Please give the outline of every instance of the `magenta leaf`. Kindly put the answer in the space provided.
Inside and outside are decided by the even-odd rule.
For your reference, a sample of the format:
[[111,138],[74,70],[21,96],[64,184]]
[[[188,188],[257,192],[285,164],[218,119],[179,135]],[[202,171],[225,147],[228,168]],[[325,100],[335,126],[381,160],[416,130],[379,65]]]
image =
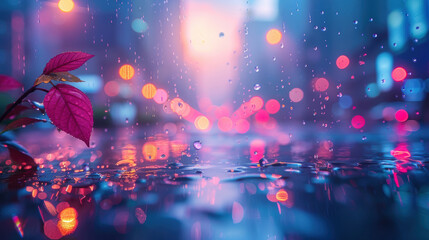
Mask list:
[[20,164],[30,165],[32,166],[36,165],[35,161],[34,160],[29,153],[25,148],[8,137],[4,135],[0,135],[0,146],[5,147],[9,150],[10,156],[13,161]]
[[22,84],[20,82],[13,78],[5,75],[0,75],[0,91],[7,91],[13,89],[22,88]]
[[46,122],[46,120],[44,119],[40,119],[24,117],[16,120],[8,124],[1,133],[15,129],[22,127],[38,122]]
[[65,72],[69,71],[74,70],[80,67],[87,61],[91,58],[95,56],[93,55],[82,52],[67,52],[59,54],[51,59],[50,60],[46,65],[43,71],[43,74],[46,75],[57,72]]
[[91,103],[88,97],[80,90],[70,85],[64,84],[57,84],[56,86],[52,87],[44,99],[44,104],[46,112],[48,116],[56,127],[65,132],[85,142],[89,148],[89,142],[93,126],[93,112]]

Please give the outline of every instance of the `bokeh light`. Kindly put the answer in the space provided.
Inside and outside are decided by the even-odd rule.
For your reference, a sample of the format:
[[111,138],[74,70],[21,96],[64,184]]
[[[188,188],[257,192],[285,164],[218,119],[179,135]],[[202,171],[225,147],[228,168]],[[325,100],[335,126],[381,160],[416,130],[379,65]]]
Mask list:
[[194,123],[195,127],[199,130],[207,130],[209,128],[210,124],[210,123],[209,119],[205,116],[199,116],[195,119]]
[[167,94],[166,90],[162,89],[157,89],[155,94],[153,98],[156,103],[161,104],[165,103],[168,99],[168,92]]
[[336,64],[339,69],[343,69],[347,68],[350,62],[348,57],[344,55],[342,55],[338,57],[336,61]]
[[265,123],[269,121],[270,117],[268,112],[262,109],[258,111],[255,115],[255,120],[259,123]]
[[104,89],[105,94],[110,97],[114,97],[118,95],[120,91],[120,86],[118,82],[113,80],[114,81],[110,81],[105,84]]
[[69,207],[62,210],[59,216],[60,220],[64,222],[70,222],[74,221],[77,217],[77,212],[74,208],[70,207]]
[[283,202],[287,201],[289,196],[288,197],[288,193],[285,190],[281,189],[276,193],[276,197],[277,201],[282,202]]
[[133,30],[134,31],[138,33],[142,33],[148,30],[148,25],[143,19],[137,18],[133,20],[131,26]]
[[265,107],[266,111],[270,114],[274,114],[278,112],[279,111],[281,106],[280,107],[280,103],[277,100],[273,99],[271,99],[266,102]]
[[357,115],[352,118],[351,123],[354,128],[359,129],[363,127],[364,127],[365,123],[365,121],[364,117],[360,115]]
[[340,98],[339,99],[339,104],[342,109],[347,109],[351,107],[353,103],[353,102],[352,98],[348,95],[344,95]]
[[134,67],[128,64],[124,64],[126,65],[121,66],[119,70],[119,74],[121,78],[125,80],[129,80],[132,79],[135,73]]
[[317,91],[322,92],[327,90],[329,86],[329,81],[325,78],[317,78],[314,83],[314,89]]
[[270,29],[266,34],[266,39],[269,44],[273,45],[277,44],[281,41],[282,37],[282,33],[277,29]]
[[245,119],[238,119],[235,123],[235,129],[238,133],[243,134],[249,131],[250,127],[250,123]]
[[407,111],[403,110],[405,109],[401,109],[397,111],[396,111],[395,115],[395,119],[399,122],[403,122],[407,121],[409,116]]
[[70,12],[74,9],[74,5],[75,5],[73,1],[74,0],[60,0],[58,3],[58,7],[61,11],[66,12]]
[[226,117],[221,117],[218,121],[218,126],[219,130],[220,130],[224,132],[228,132],[232,129],[233,125],[233,123],[231,119],[230,118],[225,116]]
[[261,109],[264,105],[264,102],[262,98],[257,96],[253,97],[252,97],[249,102],[250,102],[251,107],[253,111],[257,111]]
[[142,148],[142,151],[144,159],[148,161],[154,161],[156,160],[157,152],[157,147],[152,143],[145,143]]
[[380,93],[378,85],[375,83],[371,83],[367,85],[365,91],[368,97],[373,98],[378,97]]
[[299,88],[293,88],[289,93],[289,97],[292,102],[299,102],[303,99],[304,95],[304,92]]
[[403,81],[406,77],[407,76],[407,72],[404,68],[400,67],[395,68],[392,72],[392,76],[393,80],[399,82],[399,81]]
[[148,83],[143,86],[141,91],[143,96],[147,99],[151,99],[154,98],[155,95],[157,91],[156,86],[150,83]]

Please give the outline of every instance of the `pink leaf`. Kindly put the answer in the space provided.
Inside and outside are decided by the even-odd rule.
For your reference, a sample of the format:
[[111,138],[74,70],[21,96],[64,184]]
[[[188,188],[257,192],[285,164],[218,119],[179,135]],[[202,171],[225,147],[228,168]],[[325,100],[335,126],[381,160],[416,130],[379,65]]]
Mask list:
[[89,148],[89,141],[93,126],[93,112],[90,100],[85,94],[75,87],[65,84],[57,84],[56,86],[52,87],[45,97],[43,102],[48,116],[56,127],[73,136],[85,142]]
[[16,120],[10,123],[6,126],[2,132],[2,133],[8,131],[22,127],[38,122],[46,122],[46,120],[44,119],[38,119],[25,117]]
[[74,70],[80,67],[87,61],[91,58],[95,56],[93,55],[82,52],[66,52],[58,55],[51,59],[50,60],[46,65],[43,71],[43,74],[46,75],[57,72],[64,72]]
[[0,75],[0,91],[7,91],[12,89],[21,88],[22,86],[22,84],[20,82],[13,78],[5,75]]

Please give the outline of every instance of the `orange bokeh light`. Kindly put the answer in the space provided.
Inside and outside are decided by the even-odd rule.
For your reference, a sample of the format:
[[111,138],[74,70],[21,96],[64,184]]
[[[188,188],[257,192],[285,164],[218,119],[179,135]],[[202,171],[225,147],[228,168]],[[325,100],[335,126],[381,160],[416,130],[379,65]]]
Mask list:
[[194,123],[195,127],[200,130],[207,130],[209,128],[210,124],[210,122],[208,118],[204,116],[199,116],[195,119]]
[[125,80],[129,80],[132,79],[135,73],[134,67],[128,64],[124,64],[126,65],[121,66],[119,70],[119,74],[121,78]]
[[58,3],[58,7],[61,11],[65,12],[69,12],[73,10],[74,6],[74,4],[73,0],[60,0]]
[[66,222],[70,222],[74,221],[77,217],[77,212],[74,208],[70,207],[68,207],[61,211],[60,216],[59,216],[61,221]]
[[153,84],[149,83],[150,84],[145,84],[142,89],[141,91],[143,96],[147,99],[151,99],[154,98],[155,94],[156,94],[157,90],[155,86]]
[[59,221],[57,225],[58,228],[63,236],[64,236],[68,235],[72,233],[76,230],[78,223],[78,222],[75,218],[73,221],[69,222]]
[[143,146],[142,150],[143,154],[145,160],[150,161],[154,161],[156,160],[157,152],[157,148],[154,144],[150,143],[145,143]]
[[276,193],[276,199],[281,202],[284,202],[288,200],[288,194],[285,190],[281,189]]
[[271,29],[267,32],[266,37],[266,39],[269,44],[273,45],[277,44],[281,41],[282,37],[282,34],[280,30],[276,29]]

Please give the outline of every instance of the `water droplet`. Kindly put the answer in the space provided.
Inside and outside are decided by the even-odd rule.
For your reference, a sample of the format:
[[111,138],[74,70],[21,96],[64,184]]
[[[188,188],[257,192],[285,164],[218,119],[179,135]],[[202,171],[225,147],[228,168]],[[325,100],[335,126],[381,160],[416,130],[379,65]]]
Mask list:
[[327,29],[326,27],[322,27],[321,29],[324,33]]
[[256,83],[253,88],[255,88],[253,89],[257,91],[261,89],[261,85],[257,83]]
[[357,22],[359,21],[355,20],[354,19],[353,24],[357,25],[359,23]]
[[220,38],[224,37],[224,32],[220,32],[219,35]]
[[379,36],[375,33],[371,36],[373,36],[373,38],[377,38]]
[[254,72],[259,72],[260,70],[258,66],[255,66],[254,70],[256,71]]
[[362,137],[362,141],[364,141],[368,139],[366,138],[368,137],[364,136]]
[[200,150],[202,148],[202,144],[201,141],[197,140],[198,141],[194,141],[193,144],[193,145],[196,150]]
[[260,167],[264,167],[268,162],[269,161],[265,158],[261,158],[259,161],[259,165]]

